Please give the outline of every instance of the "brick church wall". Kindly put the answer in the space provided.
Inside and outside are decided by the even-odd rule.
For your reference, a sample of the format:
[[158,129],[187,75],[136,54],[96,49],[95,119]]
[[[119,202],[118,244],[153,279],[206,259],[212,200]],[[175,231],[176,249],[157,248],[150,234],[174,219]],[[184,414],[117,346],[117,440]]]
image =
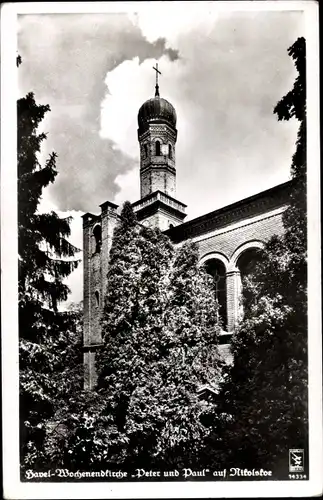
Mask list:
[[[175,245],[189,239],[197,242],[201,261],[215,254],[221,254],[227,273],[227,295],[228,325],[227,334],[223,333],[223,342],[221,342],[221,351],[226,361],[231,362],[230,346],[227,339],[235,324],[239,312],[240,274],[236,266],[236,262],[239,255],[245,248],[258,248],[266,242],[272,235],[283,233],[282,214],[286,207],[288,191],[288,184],[273,189],[275,194],[259,193],[257,202],[246,200],[241,201],[242,208],[228,207],[226,213],[221,210],[206,215],[203,221],[196,219],[173,228],[165,231],[175,243]],[[109,255],[114,228],[118,218],[115,205],[107,202],[101,206],[101,214],[97,216],[90,214],[83,215],[84,247],[84,349],[85,383],[86,388],[94,387],[96,379],[95,368],[95,353],[101,342],[101,326],[100,322],[103,306],[103,302],[107,289],[107,276]],[[170,214],[158,209],[155,213],[145,218],[141,223],[150,223],[161,226],[167,214],[167,225],[170,220]],[[95,238],[93,232],[96,224],[101,224],[102,232],[102,243],[100,252],[95,253]],[[100,306],[96,304],[95,292],[100,292]]]
[[158,227],[163,231],[167,230],[172,224],[174,227],[178,225],[178,218],[167,212],[162,210],[159,210],[158,212],[150,216],[145,218],[142,222],[142,224],[147,226],[150,227]]
[[[198,240],[199,252],[201,258],[211,252],[219,252],[225,255],[229,260],[237,248],[249,241],[260,241],[265,242],[272,236],[276,234],[280,235],[283,234],[282,213],[278,213],[267,218],[265,213],[263,219],[254,222],[252,221],[240,227],[230,229],[230,226],[226,228],[219,234],[210,237],[206,234],[204,239]],[[196,238],[192,238],[193,242]]]
[[[263,214],[263,218],[259,220],[246,219],[239,227],[225,227],[216,234],[211,236],[206,233],[205,237],[192,238],[193,241],[197,240],[200,258],[206,260],[208,255],[221,254],[227,262],[226,267],[227,272],[226,278],[227,318],[227,331],[232,332],[241,311],[240,295],[241,293],[241,284],[240,273],[237,269],[235,263],[239,253],[239,249],[243,250],[246,245],[250,248],[257,247],[269,240],[274,235],[282,235],[284,230],[282,220],[283,206],[281,211],[273,215]],[[224,344],[220,346],[220,352],[226,363],[232,363],[232,356],[230,350],[230,344]]]
[[[106,203],[100,206],[102,210],[100,216],[89,214],[83,215],[83,234],[84,274],[84,324],[83,329],[84,359],[84,384],[85,388],[90,388],[94,386],[96,381],[95,364],[95,353],[102,341],[101,328],[101,320],[104,303],[104,299],[107,289],[107,278],[109,254],[111,247],[114,228],[118,218],[115,205]],[[101,244],[100,249],[96,249],[96,240],[94,234],[95,227],[99,225],[101,228]]]

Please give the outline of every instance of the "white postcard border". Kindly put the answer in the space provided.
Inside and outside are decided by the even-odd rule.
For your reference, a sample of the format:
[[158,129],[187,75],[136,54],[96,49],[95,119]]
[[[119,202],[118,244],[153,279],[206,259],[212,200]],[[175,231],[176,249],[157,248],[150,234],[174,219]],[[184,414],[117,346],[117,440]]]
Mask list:
[[[53,498],[101,498],[226,497],[250,497],[289,496],[302,497],[316,495],[322,492],[322,382],[321,296],[320,223],[319,86],[318,63],[319,58],[318,43],[318,3],[314,1],[266,1],[230,2],[198,2],[204,8],[216,8],[220,10],[304,10],[306,24],[307,56],[308,141],[307,145],[308,165],[308,188],[309,322],[308,328],[309,372],[309,415],[310,479],[306,481],[294,481],[216,482],[210,481],[186,482],[96,483],[92,482],[66,483],[33,483],[21,482],[19,477],[18,406],[18,368],[17,253],[17,233],[16,229],[17,213],[16,140],[16,98],[18,94],[16,79],[17,14],[21,13],[114,12],[142,9],[152,9],[161,2],[80,2],[10,3],[2,5],[1,34],[1,108],[2,112],[1,149],[1,189],[2,285],[2,357],[4,481],[4,498],[38,499]],[[190,8],[194,2],[162,2],[166,7],[179,13],[181,9]]]

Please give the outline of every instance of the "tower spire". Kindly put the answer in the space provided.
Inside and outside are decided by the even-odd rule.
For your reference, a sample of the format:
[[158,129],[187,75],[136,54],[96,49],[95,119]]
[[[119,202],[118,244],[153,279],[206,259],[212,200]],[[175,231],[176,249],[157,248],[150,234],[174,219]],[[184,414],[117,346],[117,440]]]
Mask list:
[[161,76],[161,72],[158,69],[158,64],[156,61],[156,67],[153,67],[153,68],[156,72],[156,78],[155,93],[155,97],[159,97],[160,96],[159,92],[158,75],[159,73]]

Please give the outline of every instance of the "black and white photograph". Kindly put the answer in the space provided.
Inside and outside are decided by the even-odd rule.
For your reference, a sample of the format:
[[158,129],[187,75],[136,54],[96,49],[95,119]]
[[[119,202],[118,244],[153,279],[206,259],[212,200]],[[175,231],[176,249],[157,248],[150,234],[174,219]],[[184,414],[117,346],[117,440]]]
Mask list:
[[318,2],[313,1],[153,2],[59,2],[2,4],[1,230],[3,445],[4,498],[128,498],[276,496],[312,496],[322,494],[321,316]]

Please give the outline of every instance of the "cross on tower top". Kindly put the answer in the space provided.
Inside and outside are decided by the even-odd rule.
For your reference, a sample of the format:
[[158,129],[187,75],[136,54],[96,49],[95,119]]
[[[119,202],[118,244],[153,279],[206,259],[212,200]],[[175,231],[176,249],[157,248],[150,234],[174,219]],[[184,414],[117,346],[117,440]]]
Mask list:
[[153,67],[153,68],[156,72],[156,78],[155,93],[155,97],[159,97],[159,89],[158,78],[158,74],[162,75],[161,74],[161,73],[158,69],[158,64],[156,61],[156,67]]

